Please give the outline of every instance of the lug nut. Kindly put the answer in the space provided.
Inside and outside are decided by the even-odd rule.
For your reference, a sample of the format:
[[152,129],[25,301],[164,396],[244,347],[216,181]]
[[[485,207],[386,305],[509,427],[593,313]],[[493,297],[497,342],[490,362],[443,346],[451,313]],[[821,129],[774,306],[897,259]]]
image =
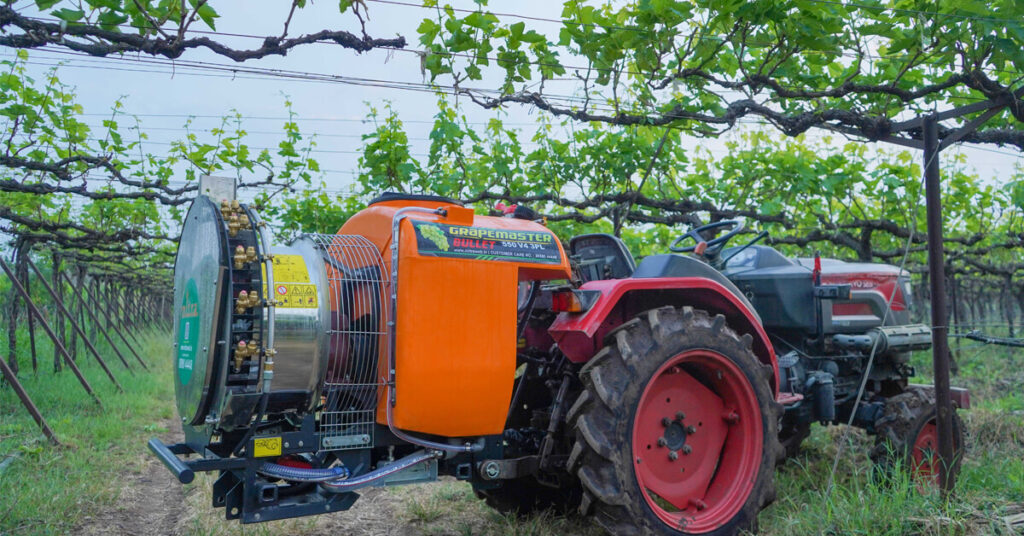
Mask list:
[[671,424],[671,420],[667,417],[666,417],[661,420],[661,423],[663,427],[667,427]]
[[677,452],[673,451],[670,451],[668,455],[669,459],[672,461],[674,461],[678,459],[678,455]]
[[734,411],[728,411],[722,418],[729,424],[733,424],[739,421],[739,414]]
[[659,437],[657,441],[657,445],[660,447],[663,447],[667,445],[667,440],[663,437]]
[[677,412],[675,416],[676,420],[677,420],[681,421],[685,419],[685,413],[681,412]]
[[692,425],[690,425],[686,427],[686,431],[688,434],[692,434],[696,432],[698,430]]
[[683,454],[688,455],[692,452],[692,447],[689,445],[683,445],[682,449]]

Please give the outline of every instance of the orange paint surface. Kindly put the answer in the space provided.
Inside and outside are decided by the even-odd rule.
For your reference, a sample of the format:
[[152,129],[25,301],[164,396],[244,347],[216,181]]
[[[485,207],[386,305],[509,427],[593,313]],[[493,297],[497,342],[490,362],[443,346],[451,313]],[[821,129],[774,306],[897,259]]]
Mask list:
[[[338,233],[363,235],[378,247],[390,272],[392,219],[397,210],[406,206],[447,207],[449,218],[416,212],[402,222],[399,256],[397,323],[396,388],[395,425],[404,430],[450,437],[461,437],[500,434],[503,430],[511,398],[516,361],[517,286],[519,282],[531,280],[568,279],[570,269],[564,252],[555,238],[561,261],[555,265],[519,260],[487,260],[420,255],[412,219],[457,225],[516,231],[550,232],[540,224],[523,220],[474,215],[471,210],[440,202],[420,201],[389,201],[372,205],[348,220]],[[377,410],[377,422],[386,424],[386,405],[389,399],[381,393]],[[387,344],[381,346],[378,369],[386,376]]]

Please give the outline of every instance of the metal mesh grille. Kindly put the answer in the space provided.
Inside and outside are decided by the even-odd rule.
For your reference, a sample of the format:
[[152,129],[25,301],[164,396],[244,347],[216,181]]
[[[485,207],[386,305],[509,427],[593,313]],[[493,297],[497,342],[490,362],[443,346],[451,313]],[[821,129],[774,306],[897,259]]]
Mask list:
[[319,416],[322,451],[362,448],[372,445],[375,415],[380,389],[386,378],[386,359],[381,359],[387,344],[386,330],[388,310],[386,298],[388,275],[379,251],[373,243],[361,236],[314,234],[307,236],[321,252],[325,265],[330,295],[330,322],[326,333],[329,338],[328,362],[323,392],[325,402]]

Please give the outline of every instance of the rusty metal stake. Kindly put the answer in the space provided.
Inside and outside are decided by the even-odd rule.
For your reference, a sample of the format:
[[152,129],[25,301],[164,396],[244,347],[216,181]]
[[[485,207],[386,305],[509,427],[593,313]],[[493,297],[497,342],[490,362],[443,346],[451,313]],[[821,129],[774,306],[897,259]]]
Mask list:
[[[144,370],[150,370],[150,367],[148,367],[132,346],[128,340],[118,327],[117,319],[111,319],[111,317],[106,317],[111,328],[124,341],[125,345],[138,362]],[[88,286],[84,290],[89,293],[89,297],[95,299]],[[71,280],[65,275],[65,279],[71,284]],[[103,311],[101,307],[99,311]],[[130,330],[128,333],[131,334]]]
[[[125,344],[128,349],[145,370],[149,370],[147,365],[138,354],[118,327],[116,321],[109,323],[112,329],[120,338]],[[70,285],[70,278],[69,280],[65,274],[65,278]],[[93,298],[91,292],[88,297]],[[88,293],[88,288],[86,290]]]
[[27,393],[5,361],[0,358],[0,370],[8,383],[13,387],[15,392],[25,407],[40,427],[47,438],[56,446],[61,446],[61,443]]
[[954,466],[953,427],[950,388],[950,378],[947,315],[940,180],[938,126],[937,116],[932,115],[922,119],[925,169],[928,263],[930,277],[932,341],[938,446],[940,460],[939,469],[940,483],[944,496],[952,491],[955,483],[955,475],[948,470]]
[[92,354],[105,370],[109,370],[103,358],[93,344],[88,338],[83,330],[72,314],[68,311],[55,291],[46,281],[38,267],[30,259],[26,259],[28,264],[39,278],[44,287],[54,300],[59,313],[62,313],[70,322],[74,331],[81,337]]
[[[45,318],[35,305],[27,291],[17,279],[13,277],[14,273],[4,260],[0,257],[0,266],[10,279],[12,285],[25,301],[30,315],[35,315],[39,320],[41,325],[52,340],[55,346],[64,358],[65,363],[70,367],[83,387],[101,408],[102,403],[71,357],[62,343],[56,335]],[[123,390],[104,362],[100,360],[100,364],[111,380],[119,390]]]
[[[104,337],[119,359],[125,367],[133,376],[134,373],[125,357],[116,346],[113,340],[100,323],[92,307],[86,306],[82,308],[87,311],[98,330]],[[72,285],[72,290],[80,300],[86,303],[76,288]],[[60,274],[70,283],[70,281],[64,273]]]

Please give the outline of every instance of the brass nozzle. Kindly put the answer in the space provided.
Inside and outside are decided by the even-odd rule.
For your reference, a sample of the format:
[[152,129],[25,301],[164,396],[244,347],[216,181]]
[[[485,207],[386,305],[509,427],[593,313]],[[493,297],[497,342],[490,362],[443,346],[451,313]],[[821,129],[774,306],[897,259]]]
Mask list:
[[236,314],[243,314],[248,307],[250,307],[249,302],[248,292],[244,290],[241,290],[236,300],[236,306],[235,310]]
[[220,204],[220,211],[223,219],[226,221],[228,220],[231,214],[231,210],[229,202],[226,200],[222,200]]
[[234,268],[237,270],[243,269],[242,268],[247,261],[246,252],[244,246],[238,245],[233,256]]
[[238,234],[239,230],[243,228],[242,224],[239,217],[237,213],[232,213],[229,218],[227,225],[228,229],[228,233],[230,237],[234,237]]
[[255,248],[253,246],[249,246],[245,251],[245,257],[247,262],[255,262],[257,259]]
[[244,341],[239,341],[238,345],[235,350],[234,355],[234,367],[236,371],[239,371],[245,358],[248,357],[248,347]]

